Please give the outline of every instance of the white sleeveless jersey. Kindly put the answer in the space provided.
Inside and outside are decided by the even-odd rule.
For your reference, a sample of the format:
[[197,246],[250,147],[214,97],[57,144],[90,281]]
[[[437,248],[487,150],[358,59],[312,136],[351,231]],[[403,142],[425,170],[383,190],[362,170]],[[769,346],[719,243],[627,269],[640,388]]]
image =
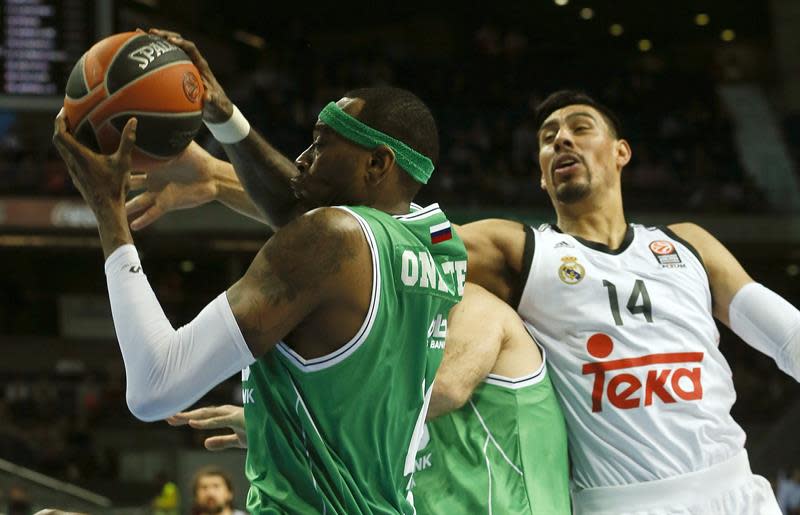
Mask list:
[[524,285],[518,310],[538,342],[546,347],[550,363],[551,376],[566,416],[575,485],[580,488],[617,486],[672,477],[712,466],[742,451],[746,435],[729,414],[736,397],[729,366],[718,349],[719,334],[712,316],[711,294],[705,268],[695,249],[666,228],[654,228],[631,224],[619,249],[612,251],[606,246],[561,233],[557,227],[549,225],[528,229],[523,275]]

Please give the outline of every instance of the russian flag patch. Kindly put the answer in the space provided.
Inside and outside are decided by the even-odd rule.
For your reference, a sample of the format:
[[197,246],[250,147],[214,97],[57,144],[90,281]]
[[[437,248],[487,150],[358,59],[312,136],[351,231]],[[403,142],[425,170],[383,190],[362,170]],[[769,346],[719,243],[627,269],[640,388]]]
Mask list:
[[449,221],[444,222],[430,227],[431,241],[432,244],[440,243],[451,239],[452,237],[451,225]]

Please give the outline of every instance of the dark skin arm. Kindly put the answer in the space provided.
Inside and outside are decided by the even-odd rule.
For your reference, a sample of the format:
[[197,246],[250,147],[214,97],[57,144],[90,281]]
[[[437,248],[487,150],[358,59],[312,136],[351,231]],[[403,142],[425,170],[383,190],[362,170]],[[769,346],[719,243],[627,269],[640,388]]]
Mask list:
[[260,356],[283,338],[301,355],[306,358],[322,356],[335,350],[356,333],[368,310],[372,284],[371,271],[371,254],[361,228],[353,217],[341,210],[333,208],[321,208],[298,217],[280,230],[264,245],[243,277],[227,290],[228,299],[242,333],[255,356]]
[[[227,292],[229,303],[247,344],[254,356],[262,355],[291,333],[288,343],[301,355],[308,358],[323,355],[333,351],[357,332],[368,310],[372,284],[370,250],[358,222],[344,211],[333,208],[322,208],[310,212],[294,220],[270,239],[257,255],[247,272]],[[67,130],[63,114],[56,118],[53,141],[65,161],[74,183],[96,216],[104,254],[106,258],[122,245],[133,242],[125,214],[125,194],[127,190],[131,157],[136,135],[136,119],[130,120],[124,129],[120,146],[115,154],[109,156],[97,154],[77,142]]]
[[131,152],[135,146],[137,119],[130,119],[124,128],[118,150],[113,155],[102,155],[93,152],[79,143],[67,130],[65,118],[60,112],[55,121],[53,142],[66,164],[73,182],[95,215],[105,259],[119,247],[133,242],[124,209],[125,198],[127,193],[131,162]]
[[[307,211],[310,207],[301,205],[296,198],[291,187],[291,179],[300,174],[293,162],[287,158],[260,136],[252,127],[247,137],[236,144],[222,144],[241,183],[269,225],[274,229],[282,226],[300,214]],[[190,57],[200,73],[205,90],[203,116],[204,121],[212,123],[223,123],[233,115],[233,105],[211,71],[208,63],[198,50],[194,43],[181,37],[179,33],[151,28],[150,33],[163,38],[184,50]]]

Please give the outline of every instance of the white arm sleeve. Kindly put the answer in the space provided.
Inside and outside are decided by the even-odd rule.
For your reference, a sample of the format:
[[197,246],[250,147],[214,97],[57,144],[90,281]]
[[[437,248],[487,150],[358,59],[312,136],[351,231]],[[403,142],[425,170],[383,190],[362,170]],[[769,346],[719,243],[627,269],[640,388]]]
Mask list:
[[760,284],[753,282],[742,287],[732,299],[729,310],[731,329],[748,344],[775,360],[780,369],[800,381],[800,311],[780,296]]
[[132,245],[124,245],[114,251],[105,262],[106,277],[115,329],[121,350],[127,377],[126,400],[132,414],[143,421],[153,421],[168,417],[196,402],[213,387],[255,361],[241,333],[224,292],[202,310],[193,321],[175,331],[166,317],[142,269],[136,248]]

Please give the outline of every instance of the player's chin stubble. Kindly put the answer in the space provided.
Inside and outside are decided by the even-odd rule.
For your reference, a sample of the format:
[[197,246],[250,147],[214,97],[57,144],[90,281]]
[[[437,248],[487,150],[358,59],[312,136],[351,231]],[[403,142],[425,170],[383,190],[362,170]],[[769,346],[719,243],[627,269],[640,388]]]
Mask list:
[[556,190],[556,198],[560,203],[569,204],[577,202],[587,197],[590,191],[590,185],[588,181],[579,184],[569,183],[560,185]]

